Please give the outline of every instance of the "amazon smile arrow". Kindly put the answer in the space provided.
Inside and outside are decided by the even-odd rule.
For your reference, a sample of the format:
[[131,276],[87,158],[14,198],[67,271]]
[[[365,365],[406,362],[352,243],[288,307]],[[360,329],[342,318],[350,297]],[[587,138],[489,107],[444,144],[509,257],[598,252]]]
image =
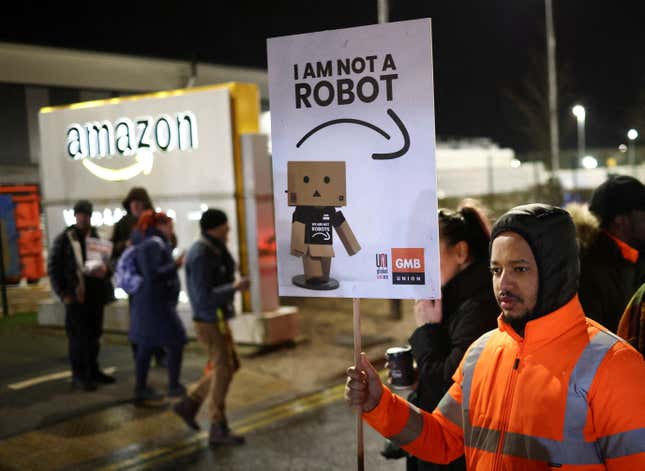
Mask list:
[[[390,140],[390,135],[386,132],[378,127],[368,122],[362,120],[350,118],[331,120],[323,123],[315,127],[304,135],[298,142],[295,147],[299,148],[310,136],[327,127],[338,124],[358,124],[369,128],[377,132],[387,139]],[[397,158],[402,156],[409,150],[410,144],[410,137],[406,127],[399,117],[392,109],[388,109],[387,113],[397,126],[401,132],[404,142],[402,148],[397,151],[389,153],[373,153],[372,158],[376,160],[388,160]]]
[[151,173],[154,161],[154,155],[149,149],[139,149],[135,157],[135,163],[126,167],[115,169],[107,168],[96,164],[88,159],[83,159],[82,164],[88,171],[99,178],[109,181],[122,181],[129,180],[142,173],[147,176]]

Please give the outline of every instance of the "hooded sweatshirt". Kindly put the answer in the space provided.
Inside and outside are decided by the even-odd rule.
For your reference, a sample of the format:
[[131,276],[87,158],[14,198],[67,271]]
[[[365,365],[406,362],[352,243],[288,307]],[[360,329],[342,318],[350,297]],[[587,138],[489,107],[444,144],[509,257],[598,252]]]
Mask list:
[[491,232],[491,247],[495,238],[504,232],[514,232],[521,236],[529,245],[537,263],[539,282],[537,302],[534,310],[524,318],[510,321],[511,326],[521,335],[527,322],[541,317],[563,306],[574,297],[578,289],[579,270],[578,249],[575,226],[568,212],[560,208],[542,204],[531,204],[513,208],[502,216],[494,225]]

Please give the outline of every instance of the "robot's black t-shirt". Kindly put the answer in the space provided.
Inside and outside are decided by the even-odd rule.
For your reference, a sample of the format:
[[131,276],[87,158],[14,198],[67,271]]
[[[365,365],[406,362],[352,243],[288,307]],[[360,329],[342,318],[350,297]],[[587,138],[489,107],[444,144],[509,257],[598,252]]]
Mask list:
[[333,241],[332,234],[333,236],[332,227],[339,227],[345,220],[341,211],[337,211],[332,207],[297,206],[293,214],[292,222],[299,222],[305,224],[305,243],[309,244],[326,245],[332,245]]

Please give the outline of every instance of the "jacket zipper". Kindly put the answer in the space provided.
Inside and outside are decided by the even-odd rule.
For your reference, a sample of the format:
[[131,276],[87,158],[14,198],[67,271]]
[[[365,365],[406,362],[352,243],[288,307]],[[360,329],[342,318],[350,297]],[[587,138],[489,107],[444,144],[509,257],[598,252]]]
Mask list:
[[503,446],[506,432],[509,426],[509,421],[512,404],[512,399],[514,394],[515,384],[517,380],[520,359],[524,343],[522,340],[520,346],[513,363],[511,374],[505,392],[504,396],[502,420],[500,424],[500,435],[492,469],[495,470],[502,470],[503,452]]

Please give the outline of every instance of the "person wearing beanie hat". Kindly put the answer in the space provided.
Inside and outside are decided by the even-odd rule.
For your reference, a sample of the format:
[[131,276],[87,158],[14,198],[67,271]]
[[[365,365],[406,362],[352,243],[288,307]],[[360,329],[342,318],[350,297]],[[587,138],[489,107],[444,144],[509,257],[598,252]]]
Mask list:
[[491,236],[491,270],[494,292],[501,309],[497,329],[487,332],[470,346],[453,376],[453,383],[433,412],[427,412],[409,404],[382,384],[378,373],[363,354],[358,365],[349,368],[345,396],[348,404],[362,408],[364,421],[412,454],[424,460],[444,464],[464,453],[469,470],[510,469],[641,469],[645,464],[645,365],[641,355],[627,343],[585,315],[577,295],[578,272],[577,243],[573,221],[565,210],[540,203],[512,208],[495,223]]
[[218,209],[211,208],[204,211],[200,219],[200,227],[202,232],[205,232],[223,225],[227,223],[228,221],[227,215],[222,211]]
[[239,367],[239,363],[228,322],[234,315],[233,299],[236,292],[248,289],[249,281],[244,278],[236,281],[235,277],[236,265],[226,245],[230,228],[226,214],[219,209],[207,209],[200,218],[201,238],[192,245],[186,258],[186,281],[197,338],[209,354],[208,363],[212,368],[208,368],[197,382],[189,386],[187,396],[172,408],[192,429],[200,429],[195,418],[203,402],[208,402],[210,421],[209,443],[213,446],[224,445],[239,445],[244,443],[244,437],[232,433],[228,426],[225,403],[227,393],[234,374]]
[[78,200],[73,207],[76,223],[66,229],[55,238],[49,254],[48,269],[52,289],[65,305],[65,324],[69,347],[68,351],[72,374],[72,386],[87,391],[94,391],[98,384],[114,383],[115,379],[103,373],[98,367],[98,358],[103,327],[103,314],[104,306],[113,300],[113,289],[109,275],[109,269],[105,263],[88,263],[86,244],[89,238],[99,238],[98,232],[91,225],[93,206],[89,200]]
[[640,253],[645,247],[645,185],[633,177],[621,175],[611,177],[597,188],[592,195],[588,210],[598,219],[598,227],[589,233],[581,245],[581,255],[580,300],[588,316],[604,325],[612,331],[616,333],[620,318],[634,292],[645,282],[645,258]]

